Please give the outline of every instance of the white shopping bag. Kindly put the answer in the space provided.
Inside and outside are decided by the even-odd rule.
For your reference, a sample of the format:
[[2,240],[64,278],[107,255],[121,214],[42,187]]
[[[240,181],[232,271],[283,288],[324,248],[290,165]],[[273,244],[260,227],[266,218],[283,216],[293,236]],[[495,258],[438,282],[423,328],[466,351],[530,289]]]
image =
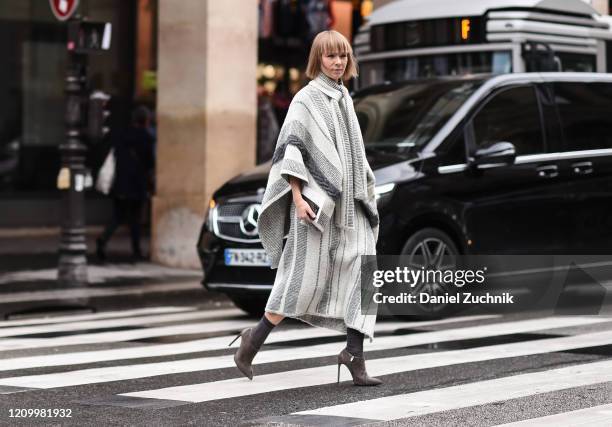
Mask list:
[[115,168],[116,162],[113,149],[111,149],[99,171],[96,182],[96,189],[102,193],[107,195],[109,194],[114,180],[115,174]]

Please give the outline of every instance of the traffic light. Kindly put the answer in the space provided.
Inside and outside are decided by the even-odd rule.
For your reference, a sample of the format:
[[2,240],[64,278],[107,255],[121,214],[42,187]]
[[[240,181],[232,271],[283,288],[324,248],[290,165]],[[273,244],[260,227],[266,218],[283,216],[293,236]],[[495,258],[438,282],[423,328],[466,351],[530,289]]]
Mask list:
[[101,91],[94,91],[89,97],[88,120],[88,137],[91,142],[98,142],[104,139],[110,130],[107,124],[110,114],[108,107],[111,96]]
[[112,24],[105,22],[93,22],[78,20],[68,22],[68,41],[67,46],[68,50],[78,54],[86,54],[99,52],[110,49],[112,28]]
[[470,39],[471,27],[471,20],[469,19],[462,19],[461,22],[461,39],[466,41]]

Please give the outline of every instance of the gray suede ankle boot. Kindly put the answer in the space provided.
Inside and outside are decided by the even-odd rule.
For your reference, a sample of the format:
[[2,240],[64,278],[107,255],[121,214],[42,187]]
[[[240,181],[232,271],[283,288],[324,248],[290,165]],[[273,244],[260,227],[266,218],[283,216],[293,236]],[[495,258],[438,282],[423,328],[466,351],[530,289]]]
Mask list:
[[344,348],[338,356],[338,384],[340,381],[340,367],[342,363],[348,368],[352,376],[354,385],[361,386],[374,386],[382,384],[381,380],[377,378],[371,377],[367,374],[365,366],[365,361],[364,357],[357,357],[352,355]]
[[252,381],[253,377],[252,362],[259,349],[252,344],[251,339],[252,328],[246,328],[239,333],[229,345],[233,344],[240,336],[241,338],[240,346],[234,355],[234,360],[239,370]]

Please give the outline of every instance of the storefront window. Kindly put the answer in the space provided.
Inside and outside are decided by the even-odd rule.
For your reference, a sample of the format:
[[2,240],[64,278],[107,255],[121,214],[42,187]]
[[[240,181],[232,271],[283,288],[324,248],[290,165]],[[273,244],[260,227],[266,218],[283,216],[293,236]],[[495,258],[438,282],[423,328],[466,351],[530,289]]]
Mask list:
[[[56,20],[51,11],[48,1],[31,1],[0,2],[0,53],[3,59],[0,69],[0,197],[15,194],[55,194],[56,179],[60,164],[59,145],[65,139],[64,116],[64,82],[67,56],[66,45],[66,24]],[[120,127],[128,119],[133,100],[134,38],[135,7],[133,3],[119,0],[81,0],[78,12],[92,20],[111,22],[113,27],[113,38],[110,50],[99,55],[91,55],[89,62],[89,73],[91,89],[99,89],[111,94],[112,128]],[[97,166],[99,156],[105,150],[100,147],[93,147],[88,150],[87,164],[91,167]]]
[[257,68],[258,96],[257,127],[257,150],[256,163],[260,164],[272,158],[273,153],[280,128],[286,116],[290,104],[293,97],[308,81],[305,75],[305,71],[294,67],[287,67],[282,65],[267,63],[260,63]]

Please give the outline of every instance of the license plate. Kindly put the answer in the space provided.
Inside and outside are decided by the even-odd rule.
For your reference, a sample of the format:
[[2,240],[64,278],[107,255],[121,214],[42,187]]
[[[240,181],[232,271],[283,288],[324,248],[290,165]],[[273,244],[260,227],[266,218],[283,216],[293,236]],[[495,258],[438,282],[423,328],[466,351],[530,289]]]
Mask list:
[[271,266],[271,261],[264,249],[240,249],[226,248],[224,251],[225,265],[232,266]]

